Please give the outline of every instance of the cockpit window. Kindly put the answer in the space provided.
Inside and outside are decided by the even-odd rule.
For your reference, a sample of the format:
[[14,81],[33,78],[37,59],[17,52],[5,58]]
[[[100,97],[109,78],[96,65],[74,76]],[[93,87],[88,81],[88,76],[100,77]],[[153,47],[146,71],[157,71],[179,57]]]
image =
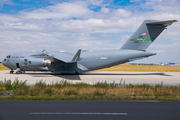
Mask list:
[[10,58],[12,56],[8,55],[7,58]]

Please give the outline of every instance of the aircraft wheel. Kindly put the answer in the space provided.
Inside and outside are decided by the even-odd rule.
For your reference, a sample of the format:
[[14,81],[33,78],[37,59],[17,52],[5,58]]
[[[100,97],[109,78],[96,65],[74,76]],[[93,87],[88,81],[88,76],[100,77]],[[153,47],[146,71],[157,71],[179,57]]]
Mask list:
[[10,74],[13,74],[14,71],[10,71]]
[[76,71],[75,74],[76,75],[80,74]]
[[18,74],[23,73],[21,71],[17,71],[16,74]]

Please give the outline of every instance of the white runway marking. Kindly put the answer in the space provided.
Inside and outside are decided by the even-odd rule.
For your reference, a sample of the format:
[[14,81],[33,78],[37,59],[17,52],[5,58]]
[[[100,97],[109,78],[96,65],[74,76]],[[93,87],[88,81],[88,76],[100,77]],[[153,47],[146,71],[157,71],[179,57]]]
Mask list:
[[127,115],[127,113],[62,113],[54,112],[56,113],[44,112],[33,112],[35,113],[30,113],[28,114],[39,115],[58,115],[56,114],[63,115]]
[[152,103],[157,102],[161,102],[159,101],[153,100],[155,101],[151,100],[143,100],[145,101],[141,100],[138,100],[133,102],[154,102]]

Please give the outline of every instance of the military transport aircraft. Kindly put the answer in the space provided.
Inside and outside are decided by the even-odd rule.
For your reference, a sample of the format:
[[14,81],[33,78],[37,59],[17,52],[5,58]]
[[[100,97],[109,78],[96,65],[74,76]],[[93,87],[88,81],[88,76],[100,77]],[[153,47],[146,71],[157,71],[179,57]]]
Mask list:
[[154,20],[145,20],[135,32],[119,50],[115,50],[93,51],[88,51],[78,50],[76,54],[68,53],[70,52],[56,51],[57,52],[52,51],[52,52],[44,50],[40,52],[22,52],[14,53],[9,55],[5,58],[3,59],[2,64],[7,67],[11,70],[10,73],[13,73],[15,69],[17,73],[23,73],[26,71],[50,71],[56,74],[77,74],[86,71],[94,70],[108,67],[128,62],[140,59],[151,56],[156,55],[156,53],[148,52],[146,52],[146,50],[151,43],[159,36],[161,32],[174,22],[177,22],[177,20],[160,21]]

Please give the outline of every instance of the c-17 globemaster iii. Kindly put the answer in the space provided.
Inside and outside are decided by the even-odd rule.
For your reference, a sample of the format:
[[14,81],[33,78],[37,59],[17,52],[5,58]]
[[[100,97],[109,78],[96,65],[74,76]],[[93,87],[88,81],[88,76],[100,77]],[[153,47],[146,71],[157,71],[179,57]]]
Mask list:
[[88,71],[104,68],[124,63],[129,62],[151,56],[156,55],[156,53],[148,52],[146,52],[146,50],[151,43],[159,36],[161,32],[174,22],[177,22],[177,20],[160,21],[154,20],[145,20],[135,32],[126,42],[119,50],[115,50],[93,51],[84,51],[78,50],[76,54],[68,53],[70,52],[56,51],[58,52],[50,51],[48,52],[44,50],[41,52],[22,52],[14,53],[9,55],[5,58],[3,59],[2,64],[7,67],[11,70],[10,73],[13,73],[15,69],[17,73],[23,73],[26,71],[50,71],[56,74],[75,74],[83,72]]

